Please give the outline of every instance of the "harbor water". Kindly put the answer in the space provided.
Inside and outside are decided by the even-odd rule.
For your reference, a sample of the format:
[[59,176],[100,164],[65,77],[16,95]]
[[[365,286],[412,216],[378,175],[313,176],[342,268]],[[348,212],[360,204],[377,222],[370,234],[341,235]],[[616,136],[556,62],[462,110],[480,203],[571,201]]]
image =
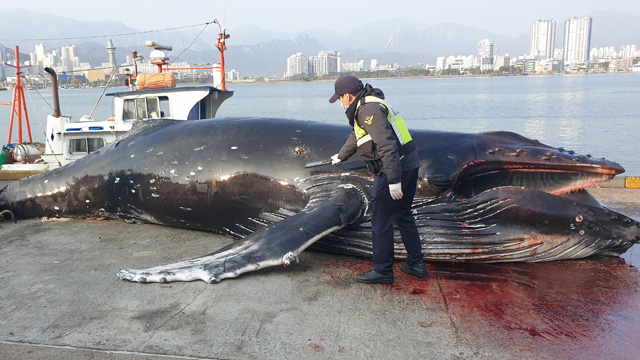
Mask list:
[[[304,251],[292,266],[263,269],[212,285],[201,282],[141,285],[117,279],[117,269],[133,266],[153,266],[195,257],[226,247],[233,241],[221,235],[173,227],[119,222],[98,217],[71,220],[35,219],[0,222],[0,284],[0,359],[59,359],[78,358],[135,360],[164,358],[205,359],[352,359],[357,358],[570,360],[637,359],[640,341],[640,243],[621,256],[537,263],[472,264],[441,262],[428,263],[429,277],[420,280],[403,273],[395,263],[395,283],[375,286],[355,282],[355,275],[371,269],[371,259]],[[617,161],[627,168],[627,175],[640,175],[636,129],[639,110],[640,74],[531,77],[368,80],[385,91],[389,102],[400,111],[411,128],[469,132],[510,130],[552,145]],[[220,108],[218,117],[283,117],[345,124],[343,108],[327,102],[333,91],[333,82],[231,84],[227,87],[237,93]],[[640,220],[640,190],[627,188],[595,188],[591,194],[613,210]],[[78,117],[89,114],[103,89],[61,89],[61,112]],[[28,90],[26,94],[34,140],[41,141],[51,98],[50,90]],[[6,141],[10,112],[9,107],[0,106],[0,141]],[[92,117],[100,121],[112,115],[111,99],[106,96]],[[11,92],[0,92],[0,102],[10,101]]]
[[[638,176],[640,172],[638,137],[638,122],[640,118],[640,74],[633,73],[560,76],[467,77],[402,79],[363,79],[386,93],[387,99],[403,116],[410,128],[466,132],[478,132],[503,130],[515,132],[550,145],[619,162],[626,170],[626,176]],[[344,111],[338,103],[331,104],[327,101],[333,92],[333,82],[230,83],[227,88],[235,92],[234,96],[225,102],[218,112],[217,117],[277,117],[339,123],[346,123]],[[89,115],[104,89],[60,89],[61,113],[77,117]],[[51,89],[25,91],[34,141],[44,141],[43,130],[47,114],[51,113]],[[113,114],[112,97],[104,96],[93,114],[93,119],[102,120]],[[1,106],[0,114],[0,139],[3,143],[7,138],[10,114],[10,106]],[[0,102],[11,102],[11,91],[2,91],[0,95]],[[123,86],[108,89],[107,93],[124,90]],[[13,141],[17,141],[17,128],[14,124]]]

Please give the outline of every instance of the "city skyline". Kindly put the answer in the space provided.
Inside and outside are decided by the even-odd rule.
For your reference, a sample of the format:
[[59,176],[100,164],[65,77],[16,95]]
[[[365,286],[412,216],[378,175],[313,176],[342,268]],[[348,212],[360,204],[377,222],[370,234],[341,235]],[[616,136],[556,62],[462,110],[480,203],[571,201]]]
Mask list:
[[[391,3],[373,0],[366,6],[353,2],[333,2],[314,4],[313,11],[296,11],[299,7],[299,1],[283,0],[275,4],[254,0],[226,2],[222,0],[195,0],[190,2],[189,10],[177,11],[160,6],[150,7],[144,3],[116,0],[110,2],[110,7],[124,10],[112,12],[93,7],[88,7],[86,2],[78,0],[69,0],[64,8],[47,0],[32,0],[16,6],[5,5],[1,8],[19,8],[38,13],[48,13],[69,18],[92,21],[105,20],[118,21],[134,29],[149,30],[207,22],[217,18],[228,28],[238,28],[252,25],[273,31],[296,32],[312,29],[332,29],[338,33],[347,34],[351,29],[373,21],[396,18],[403,18],[430,25],[452,22],[467,26],[486,29],[501,35],[517,36],[529,34],[529,27],[532,19],[564,19],[572,17],[583,17],[594,11],[613,11],[640,14],[640,2],[628,0],[605,3],[594,0],[585,0],[578,2],[560,2],[548,0],[538,0],[535,7],[528,8],[524,11],[505,7],[504,2],[489,0],[480,3],[473,1],[460,1],[453,10],[450,5],[424,2],[400,1]],[[196,16],[191,9],[198,9]]]
[[[573,69],[580,69],[586,61],[590,60],[591,16],[580,18],[574,16],[564,20],[564,34],[561,29],[556,30],[556,21],[552,19],[543,20],[539,19],[530,21],[530,52],[510,52],[499,40],[494,44],[493,38],[479,38],[475,55],[463,55],[451,60],[456,62],[455,66],[449,67],[451,59],[455,53],[439,52],[435,68],[443,69],[441,58],[448,55],[446,62],[449,69],[453,67],[462,69],[476,67],[483,71],[488,70],[498,70],[497,61],[508,66],[509,61],[548,60],[553,61],[564,60],[565,66],[573,62],[579,65]],[[364,58],[346,57],[340,60],[340,53],[330,47],[320,51],[317,56],[308,53],[307,71],[302,70],[292,71],[288,63],[286,70],[279,73],[291,75],[303,72],[321,75],[341,72],[341,60],[345,61],[350,69],[363,69]],[[58,66],[58,72],[69,71],[71,63],[76,71],[85,70],[91,66],[86,65],[79,69],[78,64],[79,60],[75,55],[75,45],[61,47],[60,51],[54,51],[48,58],[57,60],[47,62],[53,66]],[[609,44],[606,48],[600,47],[595,59],[614,58],[620,54],[628,54],[621,58],[628,58],[630,52],[634,58],[638,57],[635,45],[620,48],[620,52],[616,51],[616,46]],[[114,66],[113,43],[109,37],[107,43],[108,63],[101,66],[110,68]],[[383,62],[379,69],[397,71],[400,67],[392,60]],[[45,54],[37,49],[42,44],[36,45],[37,62],[32,56],[32,64],[38,63],[42,66]],[[337,53],[337,64],[328,63],[323,59],[329,53]],[[422,64],[433,66],[433,62],[418,62],[401,65],[401,67],[411,67]],[[501,55],[502,59],[494,58],[493,48],[495,44],[497,50],[496,55]],[[555,35],[559,48],[553,49]],[[375,57],[370,56],[365,61],[373,63]],[[622,68],[629,67],[634,64],[622,64]],[[71,55],[63,56],[67,51],[71,51]],[[565,41],[557,40],[565,35]],[[561,26],[562,20],[558,20],[558,27]],[[372,65],[368,70],[375,70]],[[565,49],[565,43],[570,45]],[[465,57],[469,59],[457,59]],[[325,65],[330,67],[323,69]],[[55,17],[57,21],[61,18]]]

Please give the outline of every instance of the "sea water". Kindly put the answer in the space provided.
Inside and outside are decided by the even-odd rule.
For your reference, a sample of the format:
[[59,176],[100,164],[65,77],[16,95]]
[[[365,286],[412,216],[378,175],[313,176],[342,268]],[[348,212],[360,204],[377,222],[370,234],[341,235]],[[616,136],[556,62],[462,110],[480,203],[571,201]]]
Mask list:
[[[406,79],[362,79],[370,84],[383,90],[389,103],[402,114],[409,128],[414,128],[464,132],[477,132],[503,130],[512,131],[554,147],[561,147],[598,158],[603,157],[620,163],[626,170],[628,176],[640,176],[640,164],[638,139],[640,122],[640,74],[636,73],[534,76],[430,78]],[[285,82],[228,84],[227,89],[236,92],[220,108],[216,117],[266,117],[298,119],[346,124],[344,112],[338,102],[331,104],[327,101],[333,93],[333,81],[323,82]],[[44,141],[43,129],[46,123],[46,115],[52,113],[51,90],[24,90],[34,141]],[[61,113],[78,118],[83,115],[89,115],[104,89],[60,89]],[[93,119],[102,120],[113,114],[112,97],[104,96],[93,114]],[[0,106],[0,143],[7,140],[11,106]],[[1,91],[0,102],[11,102],[11,91]],[[107,93],[126,90],[120,87],[107,90]],[[13,139],[17,139],[17,125],[14,124]]]

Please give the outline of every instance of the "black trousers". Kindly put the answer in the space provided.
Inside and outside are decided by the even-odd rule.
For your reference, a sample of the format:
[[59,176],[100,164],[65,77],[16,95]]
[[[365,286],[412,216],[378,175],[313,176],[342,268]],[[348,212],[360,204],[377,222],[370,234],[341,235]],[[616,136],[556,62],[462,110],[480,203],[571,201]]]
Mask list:
[[391,274],[394,261],[394,223],[398,229],[407,252],[407,263],[412,267],[424,262],[419,235],[411,209],[417,186],[418,169],[402,172],[402,184],[403,198],[399,200],[393,200],[390,194],[388,180],[384,173],[375,174],[372,195],[372,218],[373,258],[374,270],[383,275]]

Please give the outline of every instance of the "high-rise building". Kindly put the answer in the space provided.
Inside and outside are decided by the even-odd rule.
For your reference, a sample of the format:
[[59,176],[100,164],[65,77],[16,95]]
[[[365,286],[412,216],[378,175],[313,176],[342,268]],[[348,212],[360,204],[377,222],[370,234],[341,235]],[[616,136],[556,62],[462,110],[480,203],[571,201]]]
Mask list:
[[510,65],[510,58],[509,54],[504,54],[506,55],[496,55],[494,61],[494,70],[498,71],[500,68],[505,67],[509,67]]
[[536,20],[532,22],[531,27],[530,56],[535,59],[546,59],[553,58],[554,54],[555,40],[555,33],[556,25],[555,20],[551,19],[549,20]]
[[565,67],[577,64],[586,63],[589,58],[592,18],[588,16],[581,18],[573,17],[565,20],[563,50],[563,59]]
[[47,56],[47,51],[45,45],[41,43],[35,46],[36,51],[35,52],[34,56],[31,57],[32,63],[31,65],[38,65],[42,67],[43,68],[49,66],[50,64],[45,63]]
[[321,76],[333,73],[337,73],[341,72],[341,64],[340,53],[333,51],[320,51],[317,56],[310,56],[308,62],[308,74],[315,74]]
[[305,56],[301,53],[297,53],[290,56],[287,60],[287,66],[286,77],[290,77],[292,76],[306,74],[306,60]]
[[479,66],[481,71],[487,70],[491,70],[493,67],[493,50],[494,44],[488,39],[484,39],[479,41],[477,45],[477,57]]
[[76,49],[75,44],[70,46],[65,46],[61,48],[61,54],[60,65],[62,71],[73,71],[75,67],[79,66],[79,58],[75,55]]
[[340,73],[341,69],[340,53],[333,51],[319,51],[317,58],[317,66],[316,73],[320,76],[329,74],[334,73]]
[[342,68],[343,72],[356,72],[363,71],[364,69],[364,60],[358,60],[360,61],[346,62],[342,62]]
[[637,57],[640,57],[640,50],[639,52],[636,46],[637,45],[624,45],[620,47],[620,52],[619,56],[623,59],[629,59]]
[[441,71],[445,69],[445,61],[446,61],[445,57],[437,57],[436,62],[436,71]]

